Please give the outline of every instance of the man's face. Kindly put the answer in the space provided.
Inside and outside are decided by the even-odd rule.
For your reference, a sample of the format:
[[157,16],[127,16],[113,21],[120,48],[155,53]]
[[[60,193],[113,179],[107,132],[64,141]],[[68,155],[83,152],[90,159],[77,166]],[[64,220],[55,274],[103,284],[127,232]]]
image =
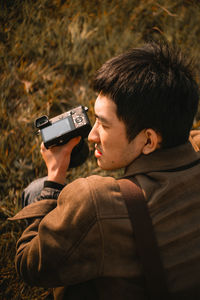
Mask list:
[[100,94],[96,100],[94,109],[95,111],[96,121],[89,135],[88,140],[91,142],[95,143],[95,156],[97,159],[98,166],[106,170],[111,170],[120,168],[125,167],[128,165],[140,155],[142,151],[141,149],[143,144],[140,138],[140,134],[133,140],[129,144],[126,134],[126,130],[124,122],[118,119],[116,112],[116,104],[111,100],[107,97]]

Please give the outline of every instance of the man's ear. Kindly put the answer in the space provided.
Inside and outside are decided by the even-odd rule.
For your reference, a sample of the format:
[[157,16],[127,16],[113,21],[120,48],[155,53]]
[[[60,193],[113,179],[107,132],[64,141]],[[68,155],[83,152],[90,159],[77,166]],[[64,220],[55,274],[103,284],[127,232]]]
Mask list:
[[154,152],[157,149],[161,147],[162,138],[161,137],[155,130],[151,129],[146,129],[144,132],[145,138],[144,136],[145,142],[145,144],[143,148],[142,153],[146,155],[152,153],[150,152]]

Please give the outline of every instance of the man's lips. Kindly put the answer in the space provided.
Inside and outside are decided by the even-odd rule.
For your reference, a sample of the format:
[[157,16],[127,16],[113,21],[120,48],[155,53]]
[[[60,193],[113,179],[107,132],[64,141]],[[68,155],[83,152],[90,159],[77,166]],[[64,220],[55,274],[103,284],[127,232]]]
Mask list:
[[95,153],[95,157],[98,158],[101,156],[102,156],[102,152],[96,147],[98,146],[95,146],[95,150],[96,148]]

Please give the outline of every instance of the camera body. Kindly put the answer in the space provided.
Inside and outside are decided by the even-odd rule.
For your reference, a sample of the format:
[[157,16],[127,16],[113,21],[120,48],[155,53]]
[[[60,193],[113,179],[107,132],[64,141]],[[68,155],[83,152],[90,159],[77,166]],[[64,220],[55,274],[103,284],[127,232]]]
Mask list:
[[77,136],[81,136],[83,139],[87,137],[91,129],[90,122],[88,118],[87,113],[88,107],[79,106],[53,118],[49,120],[47,116],[43,116],[35,120],[35,126],[40,130],[45,147],[48,148],[65,144],[71,139]]
[[79,166],[85,162],[89,154],[89,149],[88,145],[84,140],[88,135],[91,129],[90,122],[87,115],[88,107],[79,106],[66,112],[51,119],[48,119],[47,115],[42,116],[35,120],[35,127],[39,129],[45,146],[47,149],[56,146],[62,145],[67,143],[71,139],[77,136],[81,136],[81,139],[78,145],[73,148],[70,159],[70,163],[69,168],[74,168]]

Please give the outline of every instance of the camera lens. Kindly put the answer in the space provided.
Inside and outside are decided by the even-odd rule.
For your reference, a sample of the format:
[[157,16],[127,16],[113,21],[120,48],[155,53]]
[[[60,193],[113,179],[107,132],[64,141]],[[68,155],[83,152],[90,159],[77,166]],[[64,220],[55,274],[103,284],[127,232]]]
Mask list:
[[82,137],[81,140],[78,145],[76,145],[73,149],[71,154],[71,158],[69,168],[74,168],[79,166],[83,164],[86,160],[89,154],[89,149],[88,144]]

